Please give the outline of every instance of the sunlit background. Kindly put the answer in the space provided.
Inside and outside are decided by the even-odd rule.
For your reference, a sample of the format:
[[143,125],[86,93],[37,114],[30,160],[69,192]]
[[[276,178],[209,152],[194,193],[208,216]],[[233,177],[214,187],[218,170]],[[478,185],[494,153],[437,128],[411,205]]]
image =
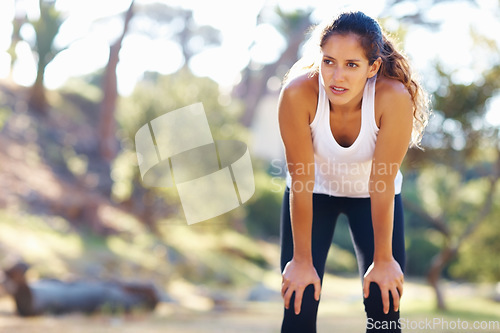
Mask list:
[[[211,25],[222,33],[222,45],[201,50],[190,62],[189,66],[195,75],[211,77],[224,87],[231,87],[240,80],[240,71],[249,64],[250,59],[262,64],[276,62],[286,45],[286,36],[281,35],[271,23],[256,24],[258,15],[264,6],[270,7],[277,6],[287,11],[313,8],[312,22],[321,22],[340,9],[354,9],[361,10],[374,17],[385,16],[386,1],[287,1],[283,0],[229,1],[222,0],[207,2],[166,0],[162,3],[192,10],[195,21],[201,25]],[[425,75],[436,59],[441,59],[447,71],[453,71],[454,82],[469,83],[477,79],[481,72],[497,60],[497,55],[470,53],[474,42],[470,35],[471,31],[499,43],[500,22],[496,13],[498,3],[494,0],[481,0],[474,3],[467,1],[446,1],[425,9],[428,21],[439,23],[437,28],[414,26],[408,30],[404,45],[406,51],[419,71]],[[56,89],[64,84],[68,78],[88,74],[105,66],[108,58],[109,44],[120,33],[121,23],[115,15],[125,10],[131,2],[127,0],[105,1],[92,0],[86,1],[58,0],[56,8],[64,13],[65,20],[55,41],[55,46],[67,49],[58,54],[47,68],[45,84],[50,89]],[[121,94],[130,94],[145,71],[153,71],[165,74],[175,73],[184,63],[181,47],[165,34],[158,38],[133,32],[125,37],[118,69],[118,87]],[[4,78],[9,74],[10,58],[6,51],[9,47],[12,29],[11,22],[17,11],[25,12],[32,21],[40,16],[36,0],[18,0],[16,6],[14,0],[6,0],[2,3],[0,39],[0,74]],[[17,59],[12,78],[19,84],[29,86],[35,81],[36,66],[29,44],[35,38],[33,28],[25,25],[21,32],[26,42],[19,43],[16,49]],[[385,23],[388,29],[398,28],[397,16],[417,13],[426,2],[407,1],[391,7],[391,15]],[[489,113],[488,120],[498,124],[499,118]],[[176,25],[182,28],[183,23],[180,18]],[[137,1],[138,5],[155,1]],[[433,82],[426,82],[434,90]]]
[[[384,1],[337,1],[333,3],[322,1],[214,1],[210,2],[165,0],[165,4],[192,10],[195,21],[201,25],[210,25],[221,31],[223,37],[221,45],[200,51],[189,65],[196,75],[211,77],[223,85],[234,85],[239,79],[239,73],[252,59],[260,63],[276,62],[286,45],[286,36],[281,35],[271,23],[256,24],[258,15],[264,6],[272,7],[277,6],[287,11],[313,8],[312,18],[315,23],[328,18],[340,9],[357,9],[375,17],[386,15],[383,11],[386,7]],[[500,43],[500,37],[497,32],[500,26],[496,11],[498,4],[495,0],[484,0],[473,3],[465,1],[443,2],[426,9],[425,16],[429,21],[439,23],[439,28],[413,26],[406,37],[404,47],[419,70],[425,70],[436,58],[444,60],[448,70],[455,70],[454,79],[460,82],[470,83],[496,60],[489,54],[478,55],[470,53],[473,42],[470,35],[472,31]],[[109,50],[107,45],[120,34],[121,24],[119,18],[107,19],[126,10],[131,1],[121,0],[104,2],[96,0],[85,1],[59,0],[55,7],[64,13],[65,20],[55,41],[56,47],[69,47],[61,52],[47,69],[46,84],[49,89],[59,88],[69,77],[91,73],[106,64]],[[132,33],[124,38],[123,55],[118,73],[120,93],[129,94],[139,78],[147,70],[167,74],[176,72],[183,64],[182,50],[177,43],[168,39],[168,33],[156,39],[144,34]],[[36,73],[36,66],[28,42],[33,42],[35,37],[32,27],[24,26],[21,32],[26,42],[20,43],[16,52],[19,57],[14,76],[15,81],[24,85],[33,84]],[[0,44],[3,50],[1,73],[7,76],[9,56],[5,52],[9,47],[12,28],[10,23],[14,17],[16,9],[15,2],[7,0],[2,3]],[[404,2],[390,9],[392,17],[385,24],[388,29],[398,28],[398,16],[415,14],[423,5],[413,2]],[[38,0],[18,0],[17,10],[26,12],[30,20],[39,18]],[[137,1],[138,5],[154,2],[143,0]],[[176,25],[181,29],[184,22],[179,19]],[[101,25],[105,25],[104,32]]]
[[[32,268],[26,273],[30,283],[45,278],[137,279],[155,283],[162,297],[153,315],[128,318],[118,316],[53,318],[42,321],[20,321],[7,291],[0,293],[0,328],[14,333],[57,326],[56,332],[69,332],[68,327],[79,326],[82,332],[107,332],[119,332],[127,325],[141,332],[212,332],[277,332],[280,323],[279,220],[285,161],[277,124],[276,109],[282,77],[298,57],[309,26],[330,18],[340,10],[361,10],[375,18],[401,45],[432,98],[434,113],[423,141],[423,150],[410,150],[403,166],[407,233],[408,275],[402,314],[414,322],[435,317],[497,323],[500,317],[500,265],[498,260],[500,229],[500,93],[500,2],[496,0],[388,0],[384,1],[264,0],[247,1],[203,0],[1,0],[0,9],[0,199],[0,265],[3,270],[15,260],[25,260]],[[163,113],[202,101],[215,139],[236,139],[248,143],[254,167],[256,194],[244,207],[196,226],[187,226],[175,190],[142,187],[134,147],[134,135],[142,125]],[[339,223],[327,266],[318,326],[325,331],[361,332],[364,318],[355,258],[345,223]],[[50,46],[42,82],[36,82],[39,69],[40,40],[55,21],[61,23]],[[41,3],[47,6],[51,19],[41,20]],[[132,3],[134,10],[127,30],[124,18]],[[113,58],[112,45],[119,45],[119,58]],[[435,329],[441,332],[458,332],[454,329]],[[487,332],[500,332],[498,325]]]

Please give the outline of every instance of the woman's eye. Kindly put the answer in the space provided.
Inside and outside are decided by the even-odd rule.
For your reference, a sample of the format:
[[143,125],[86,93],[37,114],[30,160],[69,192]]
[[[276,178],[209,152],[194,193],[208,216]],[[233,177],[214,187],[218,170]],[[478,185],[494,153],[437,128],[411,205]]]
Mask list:
[[348,67],[350,67],[355,68],[359,66],[355,63],[348,63]]
[[328,65],[332,64],[333,62],[331,60],[325,59],[324,58],[323,62]]

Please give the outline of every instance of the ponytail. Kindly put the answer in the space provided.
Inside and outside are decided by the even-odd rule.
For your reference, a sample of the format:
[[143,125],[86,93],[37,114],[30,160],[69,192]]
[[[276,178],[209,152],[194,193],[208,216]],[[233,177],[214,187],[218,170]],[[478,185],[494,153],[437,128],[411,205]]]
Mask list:
[[400,81],[406,88],[410,94],[413,106],[413,127],[410,146],[421,148],[420,144],[424,130],[428,122],[430,115],[430,101],[428,95],[417,80],[412,73],[409,63],[406,57],[395,48],[393,42],[385,35],[383,35],[383,46],[381,54],[382,64],[379,71],[383,76]]

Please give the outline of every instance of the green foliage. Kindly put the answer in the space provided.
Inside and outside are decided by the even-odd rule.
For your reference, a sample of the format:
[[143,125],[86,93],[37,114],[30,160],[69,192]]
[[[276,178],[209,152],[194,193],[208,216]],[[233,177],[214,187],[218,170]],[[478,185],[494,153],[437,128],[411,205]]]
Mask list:
[[[117,119],[123,131],[123,140],[133,140],[138,129],[148,122],[166,113],[202,101],[214,139],[239,139],[245,141],[245,132],[237,123],[237,118],[242,108],[237,101],[225,100],[226,97],[221,94],[217,83],[208,78],[195,77],[190,71],[185,68],[173,75],[163,76],[155,74],[148,74],[145,80],[139,83],[131,96],[122,99],[117,113]],[[128,144],[125,148],[131,148]]]
[[255,180],[255,194],[245,206],[247,211],[246,226],[251,234],[260,237],[271,237],[278,238],[280,231],[280,220],[281,206],[283,198],[283,194],[285,187],[284,179],[277,177],[273,177],[258,168],[254,170]]
[[336,223],[333,240],[333,243],[328,256],[327,263],[327,271],[329,268],[332,273],[358,273],[358,268],[349,228],[349,222],[347,216],[343,214],[340,214]]
[[[442,140],[441,147],[450,147],[461,151],[462,158],[468,159],[473,157],[474,153],[490,145],[496,145],[499,138],[485,121],[484,116],[489,109],[489,101],[499,93],[500,89],[500,65],[494,66],[483,74],[480,80],[466,85],[454,83],[452,79],[454,73],[444,73],[439,63],[436,70],[439,74],[439,89],[433,94],[433,107],[439,117],[435,117],[434,121],[442,122],[435,129],[433,135],[437,135]],[[462,143],[458,146],[455,144],[457,139]]]
[[[417,176],[405,178],[404,197],[408,205],[416,205],[432,218],[442,221],[450,236],[445,236],[427,219],[422,219],[420,215],[410,209],[406,209],[407,261],[407,274],[421,276],[426,274],[432,260],[444,244],[454,245],[477,218],[485,202],[488,185],[488,178],[478,176],[475,169],[467,169],[463,172],[454,171],[453,167],[437,164],[430,164],[421,168]],[[445,275],[454,278],[466,278],[475,281],[479,279],[491,281],[499,265],[491,263],[495,260],[495,247],[485,236],[498,235],[489,228],[493,228],[495,217],[498,213],[493,212],[488,219],[484,221],[482,227],[467,240],[459,252],[458,258],[451,264],[450,269],[445,266]],[[482,266],[483,274],[477,275],[478,265]],[[489,234],[480,231],[484,229],[490,230]],[[485,258],[480,260],[476,258]]]
[[460,230],[462,229],[456,225],[463,225],[475,218],[484,201],[484,194],[487,189],[487,181],[483,178],[468,180],[461,174],[443,165],[437,165],[431,168],[423,168],[421,171],[417,181],[417,187],[423,207],[432,216],[439,217],[446,216],[447,220],[455,222],[451,227]]
[[81,99],[90,103],[95,103],[96,105],[101,101],[102,97],[102,93],[101,88],[99,85],[100,80],[102,80],[102,71],[99,71],[88,75],[84,77],[74,77],[68,79],[60,90],[62,93],[70,95],[78,95]]
[[148,4],[142,3],[138,3],[135,15],[136,19],[142,22],[133,28],[139,32],[149,36],[155,39],[162,39],[166,38],[177,43],[182,48],[185,64],[189,63],[190,59],[201,50],[220,45],[222,40],[222,36],[220,31],[210,25],[198,25],[194,19],[192,10],[179,7],[172,7],[164,3],[156,1]]
[[56,36],[63,21],[62,18],[61,13],[55,9],[55,1],[47,1],[39,0],[40,12],[40,16],[38,20],[33,22],[32,23],[36,33],[36,42],[35,49],[39,57],[39,64],[47,65],[55,56],[60,50],[56,50],[53,43]]
[[[500,90],[499,65],[494,66],[483,74],[480,80],[467,84],[458,84],[453,81],[453,73],[446,73],[437,65],[440,83],[439,88],[434,94],[434,102],[435,116],[432,120],[427,135],[427,142],[430,149],[418,156],[420,168],[415,179],[405,179],[405,188],[410,189],[408,199],[420,206],[424,213],[428,215],[424,227],[433,226],[426,232],[416,225],[419,218],[415,212],[409,212],[410,228],[407,233],[409,237],[409,272],[414,275],[429,265],[433,255],[443,246],[453,247],[460,244],[457,258],[443,266],[445,273],[454,278],[464,278],[476,281],[498,281],[498,266],[495,253],[499,251],[489,237],[496,235],[494,227],[495,212],[486,212],[487,216],[478,229],[469,236],[469,228],[481,218],[480,213],[486,207],[489,184],[489,178],[495,171],[495,166],[498,155],[498,131],[485,122],[484,115],[489,109],[489,102]],[[431,218],[441,222],[441,226],[429,224]],[[423,260],[423,256],[428,256],[427,266]],[[427,163],[421,163],[424,158]]]
[[[115,160],[112,167],[112,176],[114,183],[112,189],[113,199],[122,202],[136,195],[135,201],[142,201],[144,206],[151,207],[151,203],[166,204],[170,208],[177,207],[173,210],[180,210],[179,199],[175,188],[165,189],[161,188],[145,189],[141,186],[141,182],[135,148],[135,134],[144,125],[156,118],[168,112],[196,103],[202,102],[214,140],[239,140],[248,143],[248,133],[237,121],[241,108],[240,102],[233,100],[220,92],[218,84],[209,78],[196,77],[186,67],[178,72],[165,76],[153,73],[148,73],[143,81],[139,83],[131,95],[120,99],[117,111],[117,121],[119,125],[119,136],[123,150]],[[228,221],[239,212],[232,212],[217,219]],[[149,209],[158,212],[154,207]]]
[[9,118],[12,114],[12,110],[10,108],[4,107],[0,107],[0,130],[1,130]]
[[310,17],[312,12],[312,8],[304,9],[300,9],[288,12],[283,10],[278,6],[274,9],[274,19],[276,23],[274,24],[280,33],[284,36],[289,36],[293,34],[298,32],[302,33],[304,29],[304,25],[308,24],[310,21]]
[[496,205],[492,214],[463,247],[460,252],[459,259],[450,266],[450,271],[453,276],[471,281],[484,282],[496,282],[500,281],[500,260],[497,259],[500,252],[500,219],[500,191],[496,192]]
[[332,244],[329,251],[325,265],[325,272],[333,274],[346,273],[357,273],[358,269],[356,258],[354,254],[350,251],[342,248],[336,245],[337,244]]
[[255,283],[262,280],[268,269],[276,264],[275,258],[279,250],[275,245],[256,240],[231,229],[203,222],[188,228],[164,224],[159,225],[165,244],[169,244],[168,255],[175,268],[172,272],[172,279],[182,278],[195,283],[202,283],[208,286],[222,286],[226,285],[241,286]]
[[423,233],[416,233],[413,232],[409,233],[406,241],[406,255],[407,259],[406,270],[406,274],[413,276],[424,276],[427,272],[430,266],[430,259],[434,257],[439,251],[441,248],[432,241],[432,233],[427,232]]
[[349,251],[354,256],[354,250],[349,229],[349,222],[347,216],[343,214],[340,214],[336,223],[334,234],[333,241],[339,248]]
[[12,264],[12,260],[21,258],[33,266],[32,272],[42,277],[67,279],[75,276],[84,277],[89,274],[103,279],[146,280],[153,282],[161,289],[168,289],[171,281],[177,279],[206,286],[250,286],[261,281],[267,275],[276,275],[269,268],[276,264],[275,258],[280,249],[275,245],[254,239],[230,229],[224,229],[212,224],[195,227],[161,224],[159,234],[152,234],[133,216],[123,212],[114,216],[123,229],[110,236],[104,237],[76,230],[69,221],[58,216],[40,215],[32,215],[28,213],[0,210],[0,241],[3,245],[0,249],[0,264],[4,267]]
[[420,192],[420,188],[422,181],[418,182],[420,180],[419,175],[425,169],[421,168],[419,172],[409,173],[405,173],[405,178],[402,196],[404,201],[405,213],[405,222],[406,264],[406,269],[405,273],[410,276],[426,276],[433,256],[439,252],[442,241],[441,236],[434,231],[431,224],[422,218],[409,208],[410,204],[419,207],[424,207],[430,214],[434,209],[434,214],[438,214],[443,213],[438,203],[429,208],[425,204],[421,202],[424,194]]

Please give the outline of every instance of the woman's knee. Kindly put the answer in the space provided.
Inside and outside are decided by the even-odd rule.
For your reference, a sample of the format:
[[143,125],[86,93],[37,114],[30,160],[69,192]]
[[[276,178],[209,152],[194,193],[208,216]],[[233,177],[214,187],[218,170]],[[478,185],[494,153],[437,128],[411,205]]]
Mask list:
[[305,288],[302,300],[301,309],[299,315],[295,314],[294,309],[295,294],[292,295],[289,308],[285,309],[285,313],[282,326],[282,333],[309,332],[316,332],[316,323],[319,301],[316,301],[314,297],[314,286],[311,284]]
[[374,315],[378,317],[383,317],[389,315],[396,313],[394,309],[392,294],[389,290],[389,301],[390,299],[389,313],[386,315],[383,311],[383,303],[382,298],[381,291],[379,287],[376,282],[371,282],[369,290],[369,296],[364,299],[365,311],[370,315]]

